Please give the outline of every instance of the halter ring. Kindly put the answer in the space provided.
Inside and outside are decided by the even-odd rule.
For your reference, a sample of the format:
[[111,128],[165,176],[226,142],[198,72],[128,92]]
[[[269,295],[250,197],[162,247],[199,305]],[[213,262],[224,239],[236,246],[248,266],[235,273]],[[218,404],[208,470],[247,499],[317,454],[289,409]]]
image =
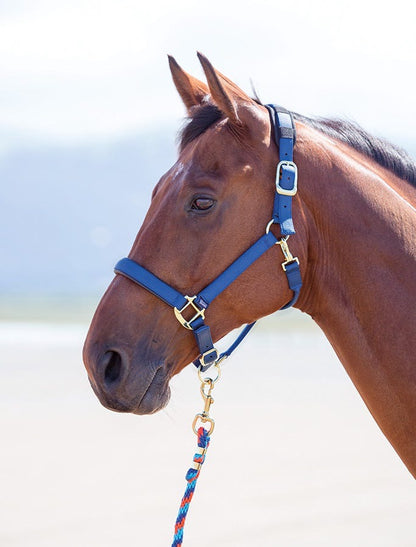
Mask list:
[[274,219],[271,219],[267,225],[266,228],[265,233],[268,234],[270,230],[270,228],[275,221]]
[[[180,323],[184,327],[189,330],[193,330],[191,323],[199,317],[205,320],[205,309],[200,309],[194,302],[197,296],[190,297],[186,295],[184,297],[188,302],[180,309],[174,307],[174,313],[176,318]],[[196,312],[190,320],[185,320],[182,314],[189,305]]]

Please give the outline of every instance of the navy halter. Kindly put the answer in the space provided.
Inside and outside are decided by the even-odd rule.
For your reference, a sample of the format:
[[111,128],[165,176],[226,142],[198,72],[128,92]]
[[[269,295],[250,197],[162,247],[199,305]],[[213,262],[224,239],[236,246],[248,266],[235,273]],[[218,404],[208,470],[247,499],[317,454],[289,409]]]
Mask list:
[[[279,244],[286,260],[282,264],[290,288],[293,292],[293,297],[282,309],[288,308],[294,305],[298,298],[302,283],[298,259],[290,253],[287,241],[289,236],[295,234],[292,216],[292,197],[297,193],[297,167],[293,160],[293,149],[295,141],[295,128],[291,112],[271,104],[266,106],[269,112],[276,142],[279,147],[279,161],[276,173],[276,190],[273,208],[272,218],[266,228],[266,233],[261,237],[212,282],[196,295],[190,297],[180,293],[133,260],[126,258],[121,259],[115,266],[115,273],[123,275],[149,291],[173,308],[175,316],[184,327],[193,331],[201,356],[193,363],[203,372],[213,365],[227,358],[247,335],[256,322],[246,325],[233,344],[220,355],[214,346],[209,326],[204,323],[206,309],[215,298],[222,292],[254,262],[275,244]],[[275,223],[279,224],[282,237],[278,240],[270,230],[271,225]],[[182,316],[186,309],[192,316],[189,320]]]

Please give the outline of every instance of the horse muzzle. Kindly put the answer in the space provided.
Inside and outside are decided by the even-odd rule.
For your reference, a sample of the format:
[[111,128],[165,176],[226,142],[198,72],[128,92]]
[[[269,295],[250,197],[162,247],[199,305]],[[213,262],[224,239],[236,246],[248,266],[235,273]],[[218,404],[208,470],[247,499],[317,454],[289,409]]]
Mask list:
[[89,380],[94,391],[101,403],[107,408],[114,411],[141,415],[154,413],[166,406],[170,398],[169,377],[165,363],[160,361],[140,362],[129,358],[122,350],[108,350],[97,357],[89,348],[87,340],[84,350],[84,361],[87,369]]

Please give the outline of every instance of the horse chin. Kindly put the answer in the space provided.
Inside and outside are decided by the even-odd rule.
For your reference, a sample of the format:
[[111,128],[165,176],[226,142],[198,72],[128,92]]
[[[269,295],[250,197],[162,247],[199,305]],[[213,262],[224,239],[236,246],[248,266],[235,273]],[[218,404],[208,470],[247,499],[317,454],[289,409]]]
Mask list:
[[149,387],[145,394],[139,403],[138,406],[131,410],[130,412],[137,415],[142,415],[153,414],[164,408],[168,403],[170,399],[170,395],[171,393],[169,385],[162,391],[157,391],[156,389],[152,389],[153,381]]
[[130,413],[138,415],[142,415],[153,414],[162,409],[168,404],[171,392],[168,383],[168,379],[164,372],[163,367],[159,367],[154,374],[146,387],[141,380],[139,387],[137,380],[132,382],[133,386],[130,384],[127,390],[118,388],[115,393],[109,394],[107,390],[97,389],[95,383],[90,381],[94,391],[103,406],[108,409],[116,412],[125,413]]

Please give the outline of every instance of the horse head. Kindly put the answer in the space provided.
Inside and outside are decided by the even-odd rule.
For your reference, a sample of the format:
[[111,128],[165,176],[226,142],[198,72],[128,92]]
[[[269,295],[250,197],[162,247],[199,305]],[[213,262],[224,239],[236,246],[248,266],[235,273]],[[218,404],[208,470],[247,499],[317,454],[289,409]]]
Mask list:
[[[278,151],[273,135],[268,111],[215,69],[204,56],[198,55],[207,79],[207,85],[183,71],[172,57],[168,59],[174,83],[187,109],[189,118],[180,136],[178,160],[155,186],[149,210],[128,256],[184,295],[194,295],[212,281],[264,233],[272,212]],[[199,354],[192,331],[184,329],[174,316],[171,308],[155,296],[123,276],[117,275],[109,286],[96,311],[84,346],[84,360],[93,388],[103,405],[114,410],[139,414],[153,413],[166,405],[169,399],[169,381]],[[212,304],[206,313],[206,322],[210,327],[214,341],[218,340],[233,329],[276,311],[289,300],[291,294],[281,267],[281,252],[275,245],[232,283]],[[306,247],[302,230],[293,247],[300,257],[305,257]],[[294,216],[299,215],[296,197]]]

